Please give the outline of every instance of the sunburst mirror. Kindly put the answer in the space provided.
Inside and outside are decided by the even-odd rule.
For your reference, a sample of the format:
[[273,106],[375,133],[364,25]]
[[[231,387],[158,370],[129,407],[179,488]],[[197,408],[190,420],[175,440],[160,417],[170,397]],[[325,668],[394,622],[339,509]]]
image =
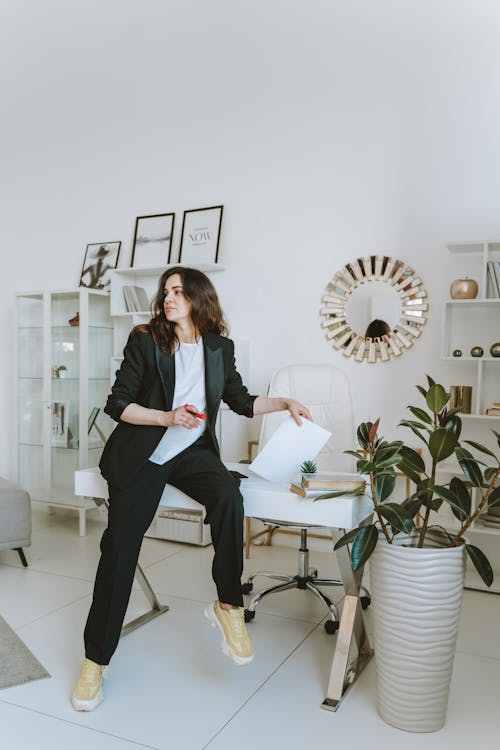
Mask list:
[[323,295],[320,313],[322,319],[321,324],[329,341],[347,357],[353,357],[355,361],[374,363],[400,356],[404,350],[410,348],[421,333],[426,322],[428,309],[427,296],[422,280],[411,267],[401,260],[381,255],[371,255],[348,263],[334,275]]

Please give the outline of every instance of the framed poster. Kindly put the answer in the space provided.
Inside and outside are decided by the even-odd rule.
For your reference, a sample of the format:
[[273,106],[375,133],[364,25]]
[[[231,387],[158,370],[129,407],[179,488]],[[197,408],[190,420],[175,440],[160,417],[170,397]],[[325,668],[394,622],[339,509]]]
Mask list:
[[136,217],[134,238],[131,262],[131,267],[146,268],[152,268],[163,267],[170,262],[172,241],[175,217],[175,213],[162,214]]
[[118,260],[121,244],[120,240],[113,242],[109,242],[88,244],[85,253],[79,286],[104,290],[108,291],[110,286],[109,270],[116,268]]
[[179,263],[186,265],[191,265],[217,262],[223,210],[223,205],[184,211],[179,256]]

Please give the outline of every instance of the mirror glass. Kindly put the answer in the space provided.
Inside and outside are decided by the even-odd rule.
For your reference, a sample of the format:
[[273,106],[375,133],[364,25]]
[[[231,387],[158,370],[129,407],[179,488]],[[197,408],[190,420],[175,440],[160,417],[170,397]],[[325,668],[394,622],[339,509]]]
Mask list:
[[356,361],[373,363],[389,360],[402,354],[421,335],[428,311],[427,294],[421,279],[412,268],[402,261],[388,256],[371,256],[359,258],[347,264],[337,272],[328,284],[322,299],[320,314],[322,318],[321,325],[329,341],[347,357],[353,357]]
[[374,321],[380,321],[387,324],[388,329],[394,329],[398,322],[401,314],[401,300],[396,290],[385,282],[379,281],[373,281],[359,286],[351,293],[346,303],[346,319],[353,330],[364,336],[370,335],[370,331],[367,332],[368,326]]

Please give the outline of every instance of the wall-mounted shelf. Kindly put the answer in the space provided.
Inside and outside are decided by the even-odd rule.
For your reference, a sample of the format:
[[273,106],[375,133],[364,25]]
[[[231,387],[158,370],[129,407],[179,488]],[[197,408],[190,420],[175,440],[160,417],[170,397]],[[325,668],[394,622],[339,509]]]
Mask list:
[[[494,428],[500,417],[483,413],[496,402],[500,402],[500,358],[490,356],[490,346],[500,340],[500,298],[496,296],[494,287],[488,274],[488,261],[500,262],[500,241],[454,243],[447,245],[449,252],[456,256],[457,277],[468,275],[478,282],[479,292],[477,298],[464,300],[446,300],[444,307],[441,358],[448,362],[453,361],[461,370],[456,382],[461,385],[471,385],[473,389],[473,413],[460,415],[463,422],[463,431],[469,439],[488,445],[491,434],[488,428]],[[471,544],[475,534],[480,538],[477,542],[488,556],[497,576],[493,588],[487,589],[471,566],[467,568],[466,587],[500,592],[500,558],[497,551],[500,529],[485,526],[478,520],[470,530]],[[447,461],[439,464],[438,471],[449,479],[451,475],[461,475],[461,470],[457,462]],[[473,357],[469,354],[473,346],[481,346],[485,354],[481,357]],[[454,357],[453,352],[456,348],[462,351],[462,357]],[[474,503],[478,498],[478,492],[474,489],[472,493]],[[463,269],[467,266],[466,274]]]

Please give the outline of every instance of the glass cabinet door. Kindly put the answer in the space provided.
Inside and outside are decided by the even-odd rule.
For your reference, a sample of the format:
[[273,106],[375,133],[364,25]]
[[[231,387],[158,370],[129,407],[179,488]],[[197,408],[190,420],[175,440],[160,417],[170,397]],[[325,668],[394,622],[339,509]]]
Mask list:
[[65,505],[81,506],[82,499],[74,496],[74,470],[98,465],[104,443],[114,426],[103,410],[110,388],[110,365],[113,341],[113,330],[109,310],[109,295],[101,291],[82,288],[77,290],[18,295],[18,481],[31,492],[34,499]]
[[80,328],[80,292],[71,292],[51,293],[49,303],[49,349],[50,385],[48,398],[49,423],[48,428],[50,448],[49,468],[50,474],[50,485],[53,499],[63,499],[69,492],[73,498],[73,480],[74,472],[79,466],[80,435],[79,431],[81,367],[83,363],[81,357],[81,334],[85,327]]
[[17,309],[18,341],[17,346],[17,420],[18,438],[17,455],[19,483],[32,491],[35,497],[41,493],[46,485],[44,465],[43,428],[44,420],[44,298],[42,294],[18,296]]
[[110,365],[113,352],[113,325],[110,314],[109,296],[102,293],[88,291],[88,341],[87,374],[85,398],[86,402],[86,412],[83,416],[82,430],[87,433],[88,438],[86,455],[81,456],[82,466],[98,466],[104,444],[116,424],[104,412],[104,407],[111,388],[110,375]]

